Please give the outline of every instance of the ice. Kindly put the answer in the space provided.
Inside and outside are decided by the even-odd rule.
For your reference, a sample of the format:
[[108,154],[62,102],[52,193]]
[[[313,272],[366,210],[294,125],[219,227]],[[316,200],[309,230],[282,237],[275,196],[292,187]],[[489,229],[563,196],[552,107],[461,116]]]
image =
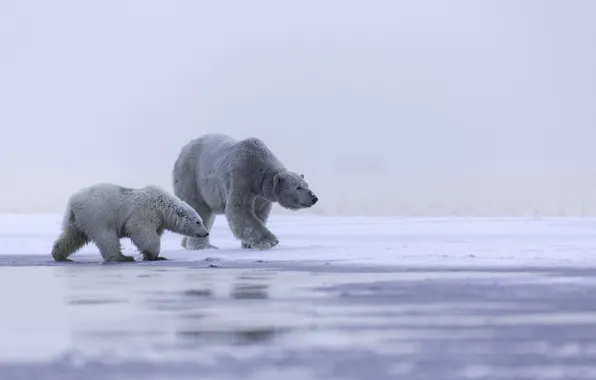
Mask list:
[[[570,266],[596,265],[596,218],[410,218],[388,217],[331,217],[282,215],[273,217],[269,224],[272,231],[279,237],[281,244],[273,250],[260,252],[240,249],[238,241],[234,239],[223,217],[217,218],[212,233],[212,243],[221,249],[216,250],[186,251],[180,247],[180,237],[171,233],[165,233],[162,243],[162,255],[177,261],[192,261],[209,259],[222,260],[264,260],[302,262],[338,262],[357,265],[430,265],[434,266],[467,265],[511,265],[515,266],[560,265]],[[60,231],[61,215],[0,215],[0,254],[21,255],[49,255],[52,243]],[[99,255],[95,245],[88,245],[73,257],[91,254],[99,261]],[[124,252],[137,253],[129,240],[122,240]]]
[[[72,257],[75,263],[54,263],[49,250],[60,229],[61,215],[0,215],[0,379],[214,379],[384,379],[495,379],[508,378],[591,379],[596,372],[596,241],[596,218],[443,218],[320,217],[297,215],[274,215],[268,225],[279,238],[281,245],[269,251],[244,250],[232,236],[223,217],[218,218],[211,236],[218,250],[182,251],[179,235],[164,234],[162,255],[170,261],[104,264],[95,246],[89,245]],[[123,240],[124,251],[139,256],[129,241]]]

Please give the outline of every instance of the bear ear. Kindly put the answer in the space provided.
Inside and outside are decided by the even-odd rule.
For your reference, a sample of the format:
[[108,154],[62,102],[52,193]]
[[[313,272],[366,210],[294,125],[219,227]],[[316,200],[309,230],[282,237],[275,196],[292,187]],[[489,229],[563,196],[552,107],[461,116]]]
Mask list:
[[177,205],[175,208],[175,212],[177,216],[182,217],[186,214],[186,210],[184,206],[184,204],[180,204],[182,205]]
[[304,178],[304,174],[300,174],[300,176],[303,180]]

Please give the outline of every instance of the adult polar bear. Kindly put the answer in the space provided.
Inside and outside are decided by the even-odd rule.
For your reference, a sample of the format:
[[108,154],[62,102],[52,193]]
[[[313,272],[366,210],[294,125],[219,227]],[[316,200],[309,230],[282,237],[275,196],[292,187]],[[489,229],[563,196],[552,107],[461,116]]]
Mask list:
[[[271,249],[279,243],[276,237],[266,226],[273,202],[277,202],[284,208],[295,210],[311,207],[319,200],[310,189],[303,176],[287,170],[281,162],[266,146],[261,140],[253,137],[238,141],[227,135],[218,133],[210,133],[195,139],[183,146],[173,168],[173,186],[175,195],[193,207],[201,217],[206,228],[210,231],[216,215],[224,213],[232,232],[242,243],[242,248]],[[201,238],[183,237],[182,246],[189,250],[209,248],[217,248],[210,244],[209,237]]]

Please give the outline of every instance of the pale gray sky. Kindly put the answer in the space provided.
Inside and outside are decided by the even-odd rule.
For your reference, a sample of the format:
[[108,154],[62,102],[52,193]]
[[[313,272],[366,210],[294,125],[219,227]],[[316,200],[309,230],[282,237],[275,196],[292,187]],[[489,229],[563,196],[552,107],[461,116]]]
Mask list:
[[588,0],[533,1],[528,0],[316,1],[185,1],[121,0],[86,1],[3,0],[0,4],[0,128],[0,177],[3,183],[0,212],[61,212],[70,193],[88,184],[107,181],[138,187],[151,183],[170,189],[170,170],[182,144],[206,132],[223,132],[238,137],[260,136],[290,169],[304,173],[321,200],[313,212],[399,215],[490,214],[596,214],[596,22],[596,2]]

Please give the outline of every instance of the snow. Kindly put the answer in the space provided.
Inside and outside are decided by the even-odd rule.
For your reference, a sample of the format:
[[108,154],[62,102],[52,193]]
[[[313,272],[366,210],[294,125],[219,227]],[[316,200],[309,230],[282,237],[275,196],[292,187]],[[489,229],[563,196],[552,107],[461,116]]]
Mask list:
[[[282,242],[275,250],[260,252],[240,249],[238,241],[233,238],[223,217],[217,218],[212,233],[212,243],[221,249],[198,252],[183,251],[179,246],[180,237],[167,232],[162,242],[162,255],[177,261],[192,261],[205,259],[206,255],[224,260],[321,261],[360,265],[430,265],[434,266],[465,265],[482,266],[487,265],[524,266],[547,265],[583,266],[596,264],[596,218],[417,218],[285,216],[273,216],[269,226]],[[61,215],[18,215],[0,215],[0,254],[23,255],[48,255],[53,241],[60,231]],[[99,260],[99,255],[95,246],[87,245],[75,257],[93,253]],[[128,240],[123,240],[124,252],[138,253]]]
[[[170,261],[146,263],[103,264],[95,246],[89,245],[73,256],[74,264],[54,263],[48,252],[60,229],[61,215],[0,215],[0,379],[197,379],[268,379],[387,379],[399,377],[411,379],[590,379],[596,376],[596,258],[596,218],[422,218],[316,217],[297,214],[286,216],[273,215],[269,226],[280,239],[280,246],[268,251],[241,250],[222,217],[218,218],[211,235],[217,250],[181,251],[179,235],[165,234],[161,251]],[[123,239],[125,253],[138,255],[129,241]]]

